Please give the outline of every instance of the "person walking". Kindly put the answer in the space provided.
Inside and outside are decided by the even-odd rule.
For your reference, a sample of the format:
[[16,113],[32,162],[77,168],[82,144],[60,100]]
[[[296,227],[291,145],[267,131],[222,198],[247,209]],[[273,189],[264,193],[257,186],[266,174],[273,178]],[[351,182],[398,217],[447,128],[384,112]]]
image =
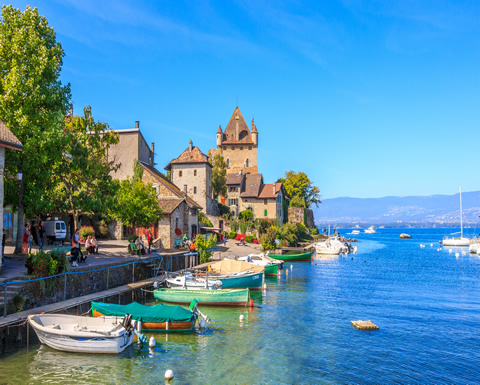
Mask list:
[[28,254],[29,243],[30,231],[30,225],[26,223],[23,233],[22,252],[22,254]]
[[44,222],[42,221],[40,221],[39,226],[39,251],[43,251],[44,243],[45,245],[45,233]]

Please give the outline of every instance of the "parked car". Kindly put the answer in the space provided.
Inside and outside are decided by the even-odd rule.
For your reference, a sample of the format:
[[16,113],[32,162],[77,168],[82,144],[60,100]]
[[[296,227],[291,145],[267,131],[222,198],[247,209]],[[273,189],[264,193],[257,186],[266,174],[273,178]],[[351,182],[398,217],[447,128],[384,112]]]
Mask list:
[[66,226],[64,221],[60,220],[48,220],[44,222],[45,234],[47,241],[47,243],[51,244],[55,242],[60,242],[62,245],[66,238]]

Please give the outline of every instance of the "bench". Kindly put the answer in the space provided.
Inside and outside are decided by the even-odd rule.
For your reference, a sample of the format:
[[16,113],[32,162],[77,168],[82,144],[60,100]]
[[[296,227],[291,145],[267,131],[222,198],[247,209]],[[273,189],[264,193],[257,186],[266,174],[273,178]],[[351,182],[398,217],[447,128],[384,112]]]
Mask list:
[[177,248],[181,248],[183,245],[183,240],[174,240],[174,247]]
[[137,255],[141,255],[141,250],[136,247],[136,245],[132,242],[131,244],[130,242],[131,253]]

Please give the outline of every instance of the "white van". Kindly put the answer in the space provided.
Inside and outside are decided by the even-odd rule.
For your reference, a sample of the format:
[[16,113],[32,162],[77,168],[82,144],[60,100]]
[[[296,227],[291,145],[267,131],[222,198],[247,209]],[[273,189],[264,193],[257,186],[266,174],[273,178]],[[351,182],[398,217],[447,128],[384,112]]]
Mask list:
[[64,221],[58,220],[48,220],[44,222],[45,234],[46,240],[47,238],[47,243],[53,243],[59,240],[63,244],[66,238],[66,226]]

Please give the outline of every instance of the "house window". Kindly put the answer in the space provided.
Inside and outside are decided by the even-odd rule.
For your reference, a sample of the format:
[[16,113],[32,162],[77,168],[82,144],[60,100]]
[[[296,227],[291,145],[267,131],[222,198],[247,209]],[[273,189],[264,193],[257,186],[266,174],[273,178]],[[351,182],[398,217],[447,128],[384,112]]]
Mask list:
[[247,158],[245,162],[245,165],[248,169],[249,165],[249,159]]
[[197,192],[197,188],[195,185],[193,189],[195,195]]
[[225,146],[223,146],[223,150],[227,150],[227,147]]
[[264,216],[267,217],[267,210],[264,210]]
[[230,162],[228,158],[226,162],[227,164],[227,168],[230,168]]
[[194,170],[194,176],[197,176],[197,170]]
[[235,150],[235,147],[233,146],[232,145],[231,150]]
[[179,177],[182,177],[182,171],[179,171]]
[[242,151],[243,150],[243,146],[240,146],[240,150]]
[[264,204],[266,205],[268,203],[267,199],[264,199]]
[[248,149],[251,150],[252,150],[252,146],[249,146]]
[[229,206],[233,205],[237,206],[235,205],[238,205],[238,199],[228,199],[228,204]]

